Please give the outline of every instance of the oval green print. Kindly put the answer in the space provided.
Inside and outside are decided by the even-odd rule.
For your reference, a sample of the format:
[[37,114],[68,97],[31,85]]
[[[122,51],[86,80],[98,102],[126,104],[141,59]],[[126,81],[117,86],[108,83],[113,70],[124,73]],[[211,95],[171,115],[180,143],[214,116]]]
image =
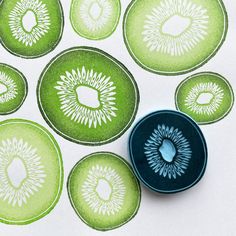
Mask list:
[[115,30],[119,22],[121,10],[120,0],[72,0],[71,6],[70,17],[71,23],[74,29],[77,33],[83,37],[93,40],[98,40],[106,38],[110,36]]
[[87,145],[98,145],[110,142],[118,138],[129,128],[135,117],[138,108],[139,98],[139,92],[134,78],[124,66],[114,58],[102,51],[94,48],[82,47],[67,49],[50,62],[41,75],[38,85],[38,103],[43,116],[50,126],[59,134],[71,141]]
[[224,42],[228,27],[228,20],[226,11],[223,2],[219,0],[146,0],[133,0],[127,9],[124,19],[124,39],[127,47],[131,55],[138,64],[145,69],[158,74],[171,75],[183,74],[196,69],[204,64],[214,56]]
[[64,23],[63,11],[59,0],[5,0],[0,3],[0,17],[1,21],[0,28],[0,40],[2,44],[8,51],[17,56],[27,58],[34,58],[42,56],[48,53],[54,49],[61,39]]
[[5,115],[13,113],[19,109],[22,105],[26,98],[28,89],[27,82],[23,74],[14,68],[8,65],[0,63],[0,115]]
[[234,102],[234,97],[233,90],[229,82],[222,76],[216,73],[210,72],[205,72],[201,73],[195,74],[189,77],[181,83],[178,87],[176,91],[176,107],[181,111],[191,116],[194,120],[200,124],[206,124],[213,123],[220,120],[226,116],[231,110],[233,106]]
[[12,119],[0,122],[0,209],[0,222],[8,224],[22,225],[31,223],[47,215],[55,206],[58,201],[61,194],[63,183],[63,167],[60,150],[57,143],[51,134],[44,128],[40,125],[31,121],[16,119]]
[[134,174],[129,164],[122,158],[112,153],[104,153],[95,153],[87,156],[77,163],[71,172],[68,181],[68,192],[71,203],[74,209],[78,215],[86,224],[95,229],[102,231],[112,230],[113,229],[121,226],[128,222],[135,216],[138,211],[141,199],[141,192],[139,183]]

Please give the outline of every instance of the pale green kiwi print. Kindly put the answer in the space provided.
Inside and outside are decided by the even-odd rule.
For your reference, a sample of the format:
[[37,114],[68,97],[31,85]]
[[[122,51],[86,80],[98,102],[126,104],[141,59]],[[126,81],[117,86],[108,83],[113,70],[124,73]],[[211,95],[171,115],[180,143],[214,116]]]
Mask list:
[[70,17],[71,23],[73,28],[79,35],[88,39],[95,40],[100,40],[109,37],[116,29],[119,22],[121,11],[121,7],[120,0],[72,0],[71,4]]
[[10,119],[0,123],[0,204],[0,222],[16,225],[23,225],[31,223],[45,216],[54,208],[60,197],[63,183],[63,165],[60,150],[53,136],[44,128],[40,125],[31,121],[19,119]]
[[64,20],[62,8],[59,0],[53,0],[49,1],[43,0],[5,0],[0,3],[0,16],[1,20],[0,31],[0,39],[2,44],[8,51],[17,56],[27,58],[34,58],[42,56],[53,50],[59,42],[61,38],[64,25]]
[[145,3],[141,0],[133,0],[128,7],[125,14],[123,26],[124,36],[124,40],[128,50],[135,61],[142,67],[147,70],[158,74],[169,75],[174,75],[183,74],[194,70],[204,64],[215,55],[223,43],[227,34],[228,24],[227,12],[222,1],[218,0],[207,1],[203,0],[146,0]]
[[7,115],[15,112],[21,107],[25,100],[27,95],[28,89],[27,81],[26,80],[23,74],[16,69],[8,65],[0,63],[0,115]]
[[234,95],[233,90],[229,82],[222,76],[216,73],[210,72],[203,72],[201,73],[195,74],[189,77],[180,84],[177,89],[175,95],[176,105],[177,109],[187,114],[193,118],[198,124],[208,124],[216,122],[224,118],[231,110],[233,106],[234,102]]
[[111,230],[121,226],[128,222],[137,214],[141,199],[141,193],[139,183],[134,174],[129,164],[122,158],[112,153],[100,152],[102,153],[95,153],[85,157],[75,165],[69,176],[67,185],[68,187],[68,192],[71,203],[78,216],[88,225],[93,228],[102,231]]
[[60,54],[50,62],[41,75],[40,78],[37,91],[39,107],[43,116],[50,126],[60,135],[71,141],[87,145],[101,145],[113,141],[122,135],[130,126],[135,118],[139,102],[139,93],[137,85],[133,77],[129,72],[122,64],[112,57],[104,52],[95,48],[81,47],[66,50]]

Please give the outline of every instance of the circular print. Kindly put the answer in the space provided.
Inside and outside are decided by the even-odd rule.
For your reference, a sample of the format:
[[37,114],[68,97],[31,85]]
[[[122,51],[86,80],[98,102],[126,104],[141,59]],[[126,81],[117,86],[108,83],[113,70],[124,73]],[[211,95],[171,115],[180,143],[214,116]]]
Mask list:
[[131,55],[138,64],[145,69],[155,73],[166,75],[172,75],[183,74],[196,69],[204,64],[214,56],[224,42],[228,27],[228,20],[226,11],[222,0],[213,0],[209,1],[203,0],[145,0],[145,5],[143,0],[133,0],[127,9],[124,19],[124,39],[127,47]]
[[5,0],[0,2],[0,17],[1,21],[0,28],[0,41],[5,48],[11,53],[17,56],[25,58],[36,58],[44,55],[52,51],[58,44],[61,38],[64,26],[64,20],[62,7],[59,0]]
[[88,156],[87,156],[77,163],[71,172],[68,181],[68,191],[70,200],[73,207],[76,212],[81,219],[92,228],[103,231],[111,230],[121,226],[130,221],[136,214],[139,208],[141,197],[141,192],[139,183],[130,166],[124,159],[112,153],[100,152],[102,153],[94,153]]
[[134,78],[124,66],[114,58],[102,51],[94,48],[82,47],[77,47],[64,51],[51,61],[42,73],[38,86],[38,101],[40,109],[44,117],[51,127],[59,134],[71,141],[88,145],[99,145],[113,141],[119,137],[129,128],[135,117],[138,108],[139,98],[139,92]]
[[229,82],[222,76],[216,73],[210,72],[204,72],[196,74],[189,77],[180,84],[177,89],[175,97],[177,109],[187,114],[193,118],[198,124],[208,124],[216,122],[224,118],[231,110],[233,106],[234,102],[234,95],[233,90]]
[[7,224],[22,225],[31,223],[45,216],[54,208],[60,197],[63,184],[63,165],[60,150],[57,143],[51,134],[44,128],[40,125],[31,121],[15,119],[0,122],[0,210],[0,221]]
[[98,40],[106,38],[110,36],[116,29],[120,19],[121,7],[120,0],[73,0],[71,4],[70,19],[72,26],[77,33],[83,37],[93,40]]
[[27,81],[26,80],[23,74],[14,68],[8,65],[0,63],[0,115],[5,115],[10,114],[15,112],[21,107],[25,100],[27,95],[28,89]]

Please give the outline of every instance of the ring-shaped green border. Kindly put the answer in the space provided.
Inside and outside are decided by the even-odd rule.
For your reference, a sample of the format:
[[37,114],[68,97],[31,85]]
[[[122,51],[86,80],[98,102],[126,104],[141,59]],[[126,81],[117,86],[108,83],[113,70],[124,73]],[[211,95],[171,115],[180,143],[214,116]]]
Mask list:
[[193,71],[201,67],[205,64],[209,62],[217,53],[225,42],[228,31],[228,15],[226,9],[222,0],[218,0],[219,3],[222,9],[223,15],[224,13],[225,22],[225,26],[224,33],[220,42],[214,51],[204,60],[197,65],[189,69],[184,70],[180,71],[171,72],[169,71],[167,72],[163,71],[159,71],[146,66],[136,58],[135,54],[134,54],[129,46],[129,45],[126,34],[126,22],[127,16],[131,8],[135,3],[137,1],[141,1],[139,0],[132,0],[132,1],[128,6],[124,15],[123,22],[123,39],[127,49],[129,53],[135,62],[142,68],[150,72],[161,75],[169,76],[173,76],[182,75]]
[[26,78],[22,72],[21,72],[17,69],[9,65],[4,63],[0,63],[0,66],[4,66],[16,72],[17,73],[18,73],[25,85],[25,93],[23,98],[20,104],[14,109],[8,112],[0,112],[0,115],[4,115],[3,116],[11,114],[15,112],[20,109],[23,104],[25,101],[28,94],[28,84]]
[[70,22],[73,29],[78,35],[89,40],[96,40],[96,41],[105,39],[111,36],[116,30],[120,20],[121,16],[121,5],[120,0],[116,0],[118,3],[119,4],[118,15],[116,22],[112,30],[107,34],[101,37],[90,37],[84,34],[83,34],[77,30],[74,23],[73,24],[72,15],[72,10],[74,3],[74,1],[77,1],[75,0],[71,0],[70,13]]
[[27,220],[23,221],[11,221],[1,218],[0,217],[0,222],[10,225],[25,225],[30,224],[46,216],[47,215],[54,209],[58,202],[60,198],[62,192],[64,179],[64,170],[62,157],[61,153],[60,148],[57,142],[51,133],[45,128],[41,125],[35,122],[29,120],[21,119],[9,119],[0,122],[0,126],[9,124],[10,123],[25,123],[33,126],[45,133],[51,141],[55,148],[58,154],[58,159],[60,166],[60,182],[59,186],[58,193],[54,201],[48,209],[43,212],[39,215]]
[[[202,72],[194,74],[188,77],[181,82],[178,86],[175,92],[175,105],[177,110],[181,112],[182,112],[179,107],[178,105],[177,98],[179,91],[183,84],[187,82],[189,80],[197,76],[202,75],[212,75],[217,77],[221,79],[228,85],[231,95],[232,100],[231,101],[231,105],[227,111],[221,116],[217,119],[211,121],[201,122],[194,121],[198,123],[196,124],[202,125],[206,125],[213,124],[225,118],[231,111],[234,105],[235,99],[235,98],[232,86],[226,78],[225,78],[221,75],[217,73],[209,71],[204,71],[206,72]],[[192,119],[194,119],[193,116]]]
[[[52,47],[43,53],[39,54],[35,56],[27,56],[19,54],[13,51],[7,47],[1,39],[1,34],[0,37],[0,44],[10,53],[15,56],[26,59],[34,59],[39,58],[46,55],[51,52],[57,47],[60,42],[61,41],[64,29],[65,22],[64,21],[64,14],[62,5],[60,1],[61,0],[56,0],[58,1],[61,17],[61,27],[60,34],[57,40],[53,46],[54,47]],[[4,0],[0,0],[0,9],[2,4]]]
[[[138,179],[137,179],[135,174],[130,164],[125,159],[118,155],[114,153],[110,152],[95,152],[84,157],[79,161],[77,162],[71,171],[68,178],[67,183],[67,189],[70,202],[74,210],[79,217],[85,224],[94,229],[100,231],[107,231],[116,229],[126,224],[134,218],[137,214],[140,207],[142,195],[141,191],[141,187]],[[74,171],[80,163],[81,163],[88,158],[89,158],[95,155],[99,155],[102,154],[111,155],[123,162],[127,167],[133,174],[135,179],[136,179],[137,185],[139,192],[139,200],[136,208],[134,212],[130,217],[130,218],[126,220],[126,221],[114,227],[103,228],[95,227],[89,224],[80,214],[76,208],[73,202],[70,192],[70,180],[72,175]]]
[[[139,89],[137,84],[133,76],[125,66],[111,55],[97,48],[82,46],[78,47],[73,47],[63,51],[51,60],[47,65],[41,74],[38,82],[37,89],[37,98],[38,106],[42,115],[44,119],[51,128],[58,134],[66,139],[75,143],[76,143],[89,146],[99,146],[110,143],[116,140],[122,136],[130,127],[135,119],[139,106],[140,98]],[[124,129],[120,131],[117,135],[110,138],[101,142],[85,142],[72,138],[58,130],[49,119],[43,109],[40,98],[40,93],[41,83],[45,73],[52,63],[65,54],[74,50],[89,50],[93,52],[99,53],[111,60],[125,72],[130,79],[134,86],[134,87],[136,94],[136,100],[135,102],[136,106],[134,110],[133,114],[129,122]]]

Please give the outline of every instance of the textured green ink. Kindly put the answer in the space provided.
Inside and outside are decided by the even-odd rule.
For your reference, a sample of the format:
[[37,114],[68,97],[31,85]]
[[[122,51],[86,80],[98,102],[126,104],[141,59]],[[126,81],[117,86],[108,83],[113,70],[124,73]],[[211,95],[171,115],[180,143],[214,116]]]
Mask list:
[[94,48],[82,47],[77,47],[66,50],[57,56],[50,62],[41,75],[38,85],[38,103],[41,111],[45,119],[52,128],[59,134],[71,141],[88,145],[99,145],[113,141],[122,135],[130,126],[135,118],[139,102],[139,92],[134,78],[124,66],[114,58],[102,51]]
[[77,33],[83,37],[93,40],[97,40],[106,38],[110,36],[115,30],[119,22],[121,9],[120,0],[72,0],[70,16],[71,23],[74,29]]
[[5,0],[0,3],[0,17],[1,21],[0,28],[0,40],[2,44],[8,51],[17,56],[27,58],[34,58],[42,56],[53,50],[59,42],[61,38],[64,25],[63,13],[61,5],[59,0],[49,0],[51,1],[43,0]]
[[133,218],[136,214],[139,208],[141,197],[141,193],[139,184],[129,164],[122,158],[112,153],[94,153],[86,157],[76,164],[70,174],[68,181],[68,191],[72,206],[81,219],[92,228],[103,231],[110,230],[122,226]]
[[44,128],[36,123],[30,121],[17,119],[11,119],[0,123],[0,204],[0,221],[7,224],[23,225],[31,223],[47,215],[55,206],[58,201],[61,194],[63,182],[63,167],[60,150],[57,143],[51,134]]
[[8,65],[4,64],[0,64],[0,115],[5,115],[13,113],[17,111],[22,105],[26,98],[28,89],[27,82],[23,74],[14,68]]
[[215,55],[223,43],[225,39],[228,27],[228,21],[227,14],[222,0],[213,0],[209,1],[201,0],[145,0],[145,2],[141,0],[133,0],[128,7],[125,15],[123,28],[124,32],[124,39],[127,47],[131,55],[138,64],[145,69],[158,74],[171,75],[183,74],[194,70],[203,65]]
[[233,106],[234,102],[234,96],[232,87],[226,79],[220,75],[212,72],[204,72],[202,73],[195,74],[189,77],[181,83],[178,87],[176,91],[176,107],[181,111],[191,116],[194,120],[200,124],[206,124],[213,123],[220,120],[226,116],[231,110]]

